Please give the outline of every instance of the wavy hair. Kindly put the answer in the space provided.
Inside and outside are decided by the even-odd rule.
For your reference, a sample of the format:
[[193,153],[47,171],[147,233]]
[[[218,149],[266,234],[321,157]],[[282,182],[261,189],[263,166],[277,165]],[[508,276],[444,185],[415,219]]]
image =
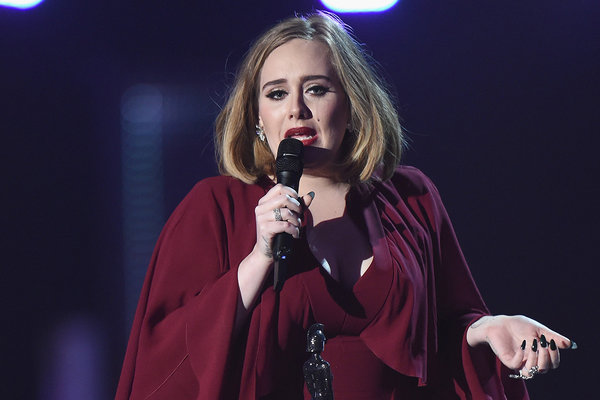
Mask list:
[[389,178],[400,161],[404,142],[404,138],[397,113],[386,85],[373,68],[371,58],[354,38],[349,28],[334,15],[322,12],[307,15],[292,17],[277,24],[258,38],[250,48],[240,66],[228,100],[216,119],[215,134],[215,146],[219,169],[222,174],[233,176],[247,183],[255,182],[261,176],[274,174],[274,157],[266,143],[257,139],[254,128],[258,122],[258,88],[261,69],[266,59],[274,49],[294,39],[319,40],[329,48],[332,63],[348,99],[350,107],[350,128],[345,134],[337,162],[340,180],[351,184],[368,181],[379,166],[378,175],[381,179]]

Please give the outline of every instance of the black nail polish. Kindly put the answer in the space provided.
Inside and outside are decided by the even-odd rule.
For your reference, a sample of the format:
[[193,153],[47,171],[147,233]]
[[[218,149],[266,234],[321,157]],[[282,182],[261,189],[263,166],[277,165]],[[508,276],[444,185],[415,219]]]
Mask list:
[[525,350],[526,346],[526,340],[523,340],[523,341],[520,347],[521,347],[521,350]]
[[554,351],[557,350],[557,347],[555,342],[554,339],[551,339],[550,344],[550,349]]
[[534,339],[533,342],[532,347],[532,351],[537,352],[537,339]]
[[540,345],[542,348],[546,348],[548,343],[546,337],[542,334],[540,338]]

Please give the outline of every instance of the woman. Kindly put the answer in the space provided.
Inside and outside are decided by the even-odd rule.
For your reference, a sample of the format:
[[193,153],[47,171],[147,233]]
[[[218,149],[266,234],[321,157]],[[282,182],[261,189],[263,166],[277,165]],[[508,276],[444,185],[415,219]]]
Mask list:
[[[472,279],[435,186],[418,169],[398,166],[402,147],[402,133],[390,97],[357,44],[334,17],[322,13],[282,21],[257,40],[243,62],[230,97],[218,118],[215,133],[222,176],[201,181],[176,209],[163,230],[151,262],[135,318],[117,394],[117,399],[309,398],[302,380],[306,330],[315,322],[323,323],[328,341],[322,356],[332,365],[334,393],[338,399],[365,399],[528,398],[522,381],[559,366],[559,348],[573,347],[569,339],[524,316],[490,316]],[[274,156],[281,141],[292,136],[304,144],[304,171],[297,191],[274,182]],[[273,267],[272,242],[275,235],[284,231],[296,238],[288,278],[279,293],[267,284]]]

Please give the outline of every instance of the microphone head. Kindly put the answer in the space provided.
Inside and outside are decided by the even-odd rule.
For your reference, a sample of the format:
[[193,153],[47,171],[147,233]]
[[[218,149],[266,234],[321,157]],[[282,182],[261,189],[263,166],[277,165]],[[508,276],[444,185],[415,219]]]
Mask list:
[[281,141],[278,148],[277,157],[278,158],[286,155],[284,154],[289,154],[296,157],[302,157],[303,153],[303,146],[302,142],[296,139],[292,138],[286,138]]
[[276,163],[276,172],[287,171],[297,174],[298,178],[302,174],[303,168],[303,149],[304,147],[301,141],[291,138],[286,138],[280,142],[278,149]]

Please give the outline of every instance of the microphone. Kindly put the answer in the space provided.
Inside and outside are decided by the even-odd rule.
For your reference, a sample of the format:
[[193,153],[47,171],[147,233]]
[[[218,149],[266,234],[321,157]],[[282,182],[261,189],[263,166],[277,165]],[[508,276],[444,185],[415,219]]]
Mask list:
[[[288,138],[281,141],[278,148],[276,163],[276,170],[277,182],[290,187],[298,191],[299,182],[303,169],[303,145],[301,141],[292,138]],[[289,234],[285,232],[281,232],[274,237],[272,246],[274,262],[274,290],[279,293],[286,278],[287,266],[292,251],[293,241],[293,237]]]

